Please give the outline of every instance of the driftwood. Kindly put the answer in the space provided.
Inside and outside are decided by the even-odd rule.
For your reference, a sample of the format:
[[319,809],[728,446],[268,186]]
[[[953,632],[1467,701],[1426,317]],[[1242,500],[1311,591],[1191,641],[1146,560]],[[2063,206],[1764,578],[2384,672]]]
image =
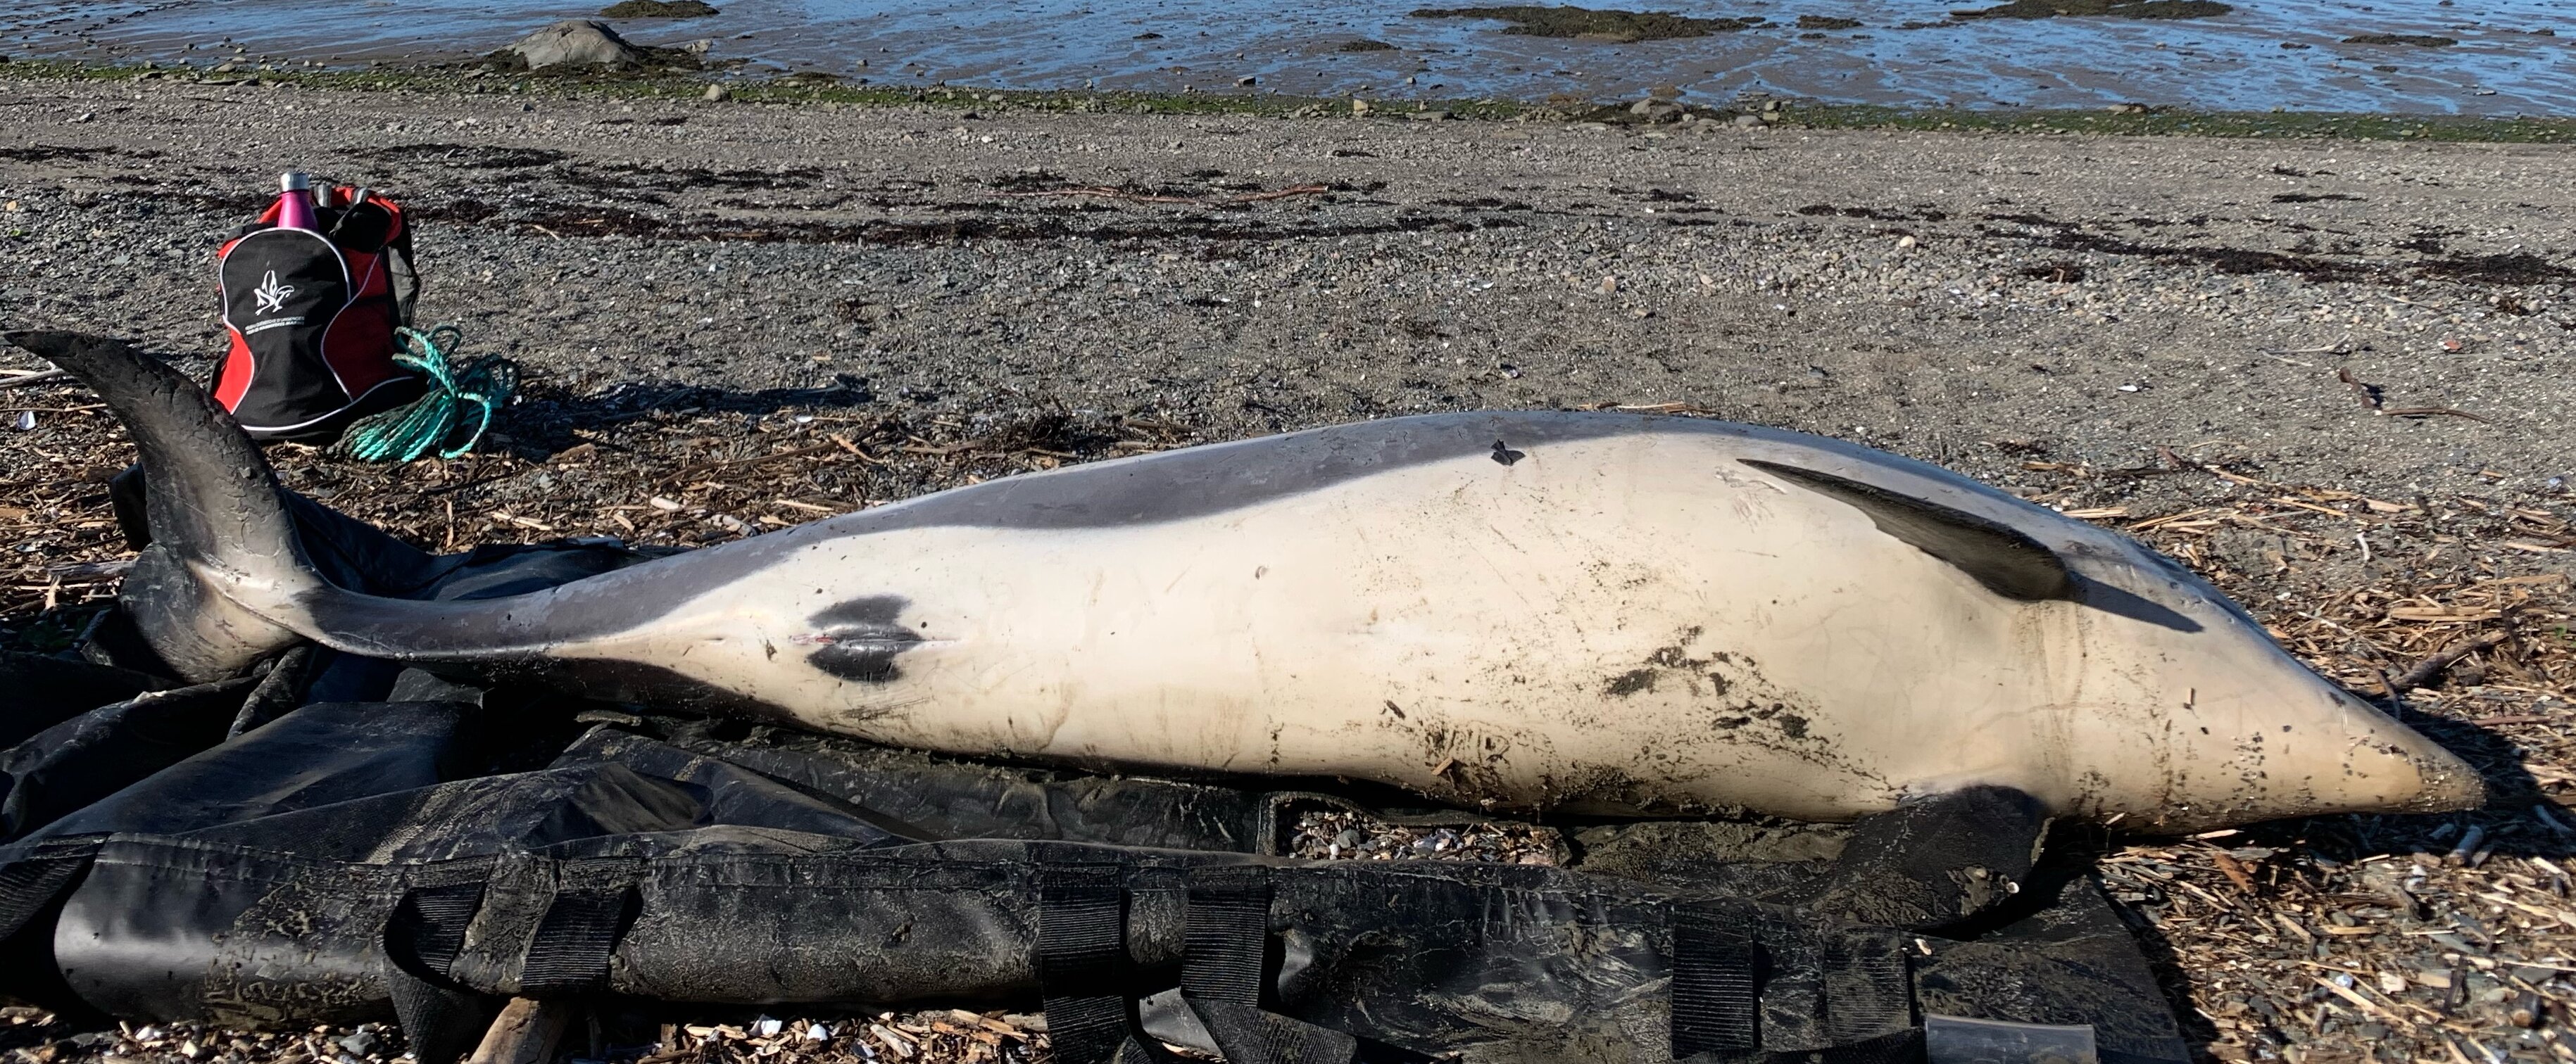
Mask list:
[[2492,648],[2508,637],[2506,632],[2488,632],[2451,643],[2418,661],[2387,683],[2394,693],[2427,685],[2460,659],[2472,653]]
[[550,1060],[568,1025],[572,1010],[570,1006],[562,1002],[514,998],[503,1009],[465,1064],[545,1064]]

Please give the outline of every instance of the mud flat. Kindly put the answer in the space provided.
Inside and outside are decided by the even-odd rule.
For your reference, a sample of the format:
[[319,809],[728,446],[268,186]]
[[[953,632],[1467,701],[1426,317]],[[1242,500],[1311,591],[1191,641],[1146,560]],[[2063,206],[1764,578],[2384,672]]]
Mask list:
[[[2570,637],[2576,476],[2576,217],[2564,203],[2576,149],[2554,145],[1799,129],[1793,120],[1640,125],[1220,114],[1040,113],[1001,99],[895,106],[631,97],[28,79],[0,81],[0,307],[7,323],[114,331],[199,368],[216,347],[209,253],[289,165],[391,192],[420,216],[425,315],[527,365],[530,384],[482,455],[391,470],[285,447],[289,483],[433,547],[587,534],[697,545],[1009,472],[1361,418],[1463,408],[1640,407],[1819,431],[1939,462],[2145,538],[2220,583],[2325,673],[2402,711],[2490,773],[2496,807],[2456,818],[2320,818],[2183,841],[2080,833],[2158,951],[2192,1036],[2218,1059],[2540,1059],[2553,1054],[2576,960],[2567,857],[2576,851],[2576,637]],[[0,417],[34,411],[34,429],[0,432],[7,646],[57,650],[113,588],[119,558],[101,482],[128,454],[85,393],[46,385],[0,390]],[[59,1045],[54,1058],[170,1052],[29,1022],[14,1045]],[[688,1035],[692,1060],[749,1055],[754,1040]]]

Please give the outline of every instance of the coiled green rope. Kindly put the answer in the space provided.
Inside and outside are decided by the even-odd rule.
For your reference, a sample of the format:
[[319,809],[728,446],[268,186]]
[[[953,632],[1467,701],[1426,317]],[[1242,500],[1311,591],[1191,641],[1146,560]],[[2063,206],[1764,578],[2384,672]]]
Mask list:
[[[493,355],[477,359],[458,370],[451,365],[449,353],[461,346],[462,330],[453,325],[438,325],[425,333],[404,326],[395,331],[402,348],[392,356],[395,362],[419,372],[427,379],[427,389],[419,398],[403,406],[364,417],[352,423],[342,438],[341,450],[364,461],[410,462],[435,449],[442,459],[456,458],[470,451],[486,432],[497,410],[515,388],[519,376],[516,364]],[[471,433],[456,447],[438,449],[467,420],[463,407],[474,406]]]

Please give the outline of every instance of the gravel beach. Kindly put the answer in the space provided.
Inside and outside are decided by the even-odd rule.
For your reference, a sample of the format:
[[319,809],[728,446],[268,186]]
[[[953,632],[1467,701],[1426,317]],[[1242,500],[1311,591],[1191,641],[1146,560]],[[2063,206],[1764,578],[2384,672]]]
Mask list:
[[[210,255],[291,167],[393,194],[419,219],[424,321],[459,324],[468,354],[504,354],[526,367],[524,393],[475,457],[386,469],[291,445],[275,452],[289,484],[432,547],[589,534],[694,546],[1024,469],[1365,418],[1473,408],[1647,408],[1816,431],[1936,462],[2144,538],[2219,583],[2324,673],[2394,708],[2489,772],[2494,806],[2458,817],[2322,818],[2173,841],[2071,829],[2136,916],[2196,1046],[2218,1060],[2576,1059],[2576,904],[2569,901],[2576,803],[2576,530],[2576,208],[2576,147],[1830,131],[1774,125],[1435,121],[1430,111],[1301,118],[1028,113],[1005,105],[865,108],[136,82],[0,81],[0,325],[118,333],[198,371],[219,348]],[[131,454],[85,390],[40,381],[0,392],[0,462],[0,645],[58,650],[113,586],[121,558],[102,484]],[[12,1059],[332,1059],[291,1040],[89,1039],[28,1015],[0,1030]],[[756,1034],[674,1034],[659,1060],[852,1055],[874,1021],[763,1052]],[[952,1026],[957,1060],[1028,1052],[1021,1026],[914,1018]],[[10,350],[0,380],[46,367]]]

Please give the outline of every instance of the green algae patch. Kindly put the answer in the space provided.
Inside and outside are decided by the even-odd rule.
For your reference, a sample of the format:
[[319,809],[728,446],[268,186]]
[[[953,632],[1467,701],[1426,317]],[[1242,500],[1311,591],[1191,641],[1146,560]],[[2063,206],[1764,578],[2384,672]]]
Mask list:
[[1472,18],[1500,20],[1511,24],[1502,32],[1509,34],[1593,40],[1614,43],[1701,37],[1719,33],[1740,31],[1767,21],[1761,18],[1702,18],[1666,12],[1642,12],[1591,9],[1569,6],[1512,5],[1489,7],[1416,9],[1410,15],[1420,18]]
[[2350,44],[2407,46],[2435,48],[2456,46],[2459,42],[2455,39],[2432,35],[2378,34],[2368,34],[2345,38],[2341,43]]
[[1999,18],[2024,19],[2042,19],[2058,17],[2107,17],[2152,20],[2174,20],[2223,16],[2234,11],[2230,5],[2212,0],[2014,0],[2000,6],[1951,12],[1953,17],[1963,19]]

